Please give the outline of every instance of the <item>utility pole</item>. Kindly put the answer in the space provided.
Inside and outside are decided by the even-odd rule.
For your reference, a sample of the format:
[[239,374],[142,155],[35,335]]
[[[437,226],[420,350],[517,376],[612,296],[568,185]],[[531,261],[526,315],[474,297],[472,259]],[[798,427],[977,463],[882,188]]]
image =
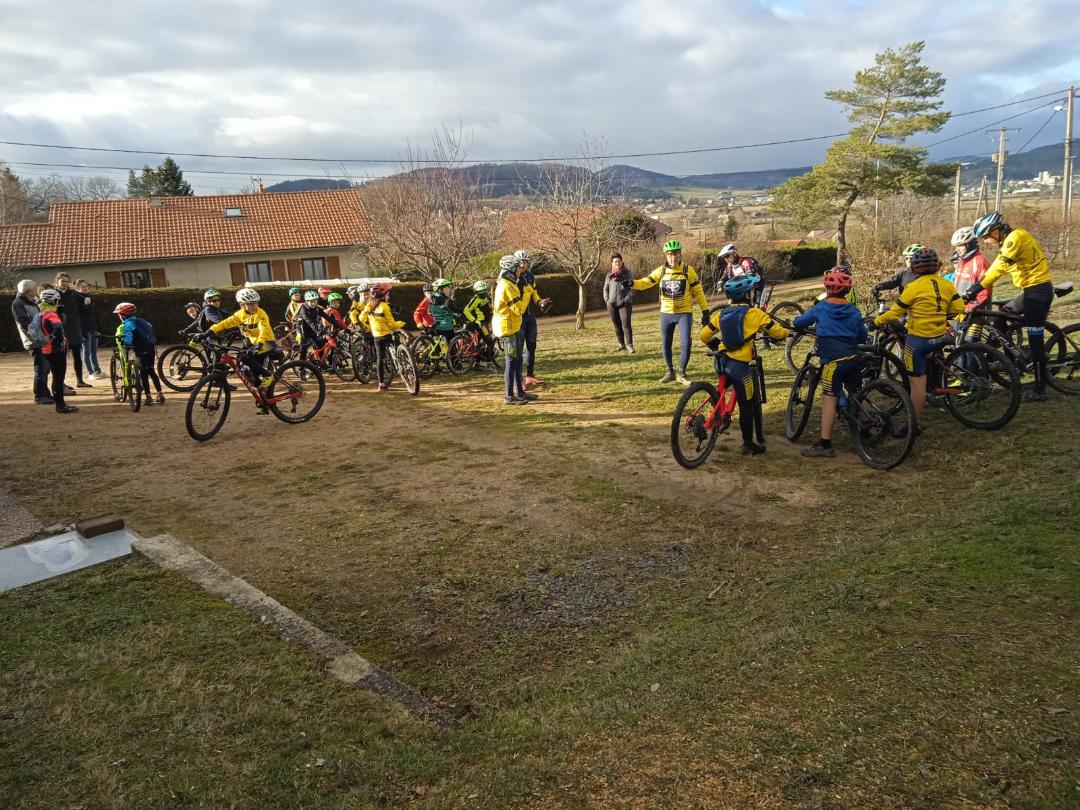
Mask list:
[[1067,260],[1069,256],[1072,194],[1072,147],[1074,102],[1075,92],[1074,87],[1069,86],[1066,110],[1066,130],[1064,148],[1063,192],[1062,207],[1063,229],[1063,258]]
[[985,207],[987,203],[987,193],[988,179],[986,174],[984,174],[981,182],[979,198],[977,210],[977,218],[982,216],[987,212]]
[[955,184],[954,222],[954,230],[959,228],[961,213],[961,173],[962,167],[968,166],[973,164],[969,162],[962,162],[957,164],[957,170]]
[[999,145],[997,154],[995,159],[997,163],[997,170],[995,210],[1001,212],[1002,206],[1004,174],[1006,157],[1006,138],[1007,128],[1001,128],[999,131]]

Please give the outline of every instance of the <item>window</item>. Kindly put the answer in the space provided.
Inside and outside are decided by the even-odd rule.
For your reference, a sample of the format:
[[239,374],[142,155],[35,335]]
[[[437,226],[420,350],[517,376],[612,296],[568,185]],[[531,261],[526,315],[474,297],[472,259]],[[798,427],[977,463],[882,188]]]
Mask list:
[[324,258],[302,259],[303,278],[307,280],[317,280],[326,279],[326,263]]
[[242,216],[242,212],[240,207],[226,207],[224,210],[224,214],[225,218],[238,218]]
[[151,286],[150,270],[132,270],[130,271],[122,271],[122,286],[128,288],[147,288]]
[[270,261],[261,261],[259,262],[247,262],[245,266],[246,282],[268,282],[272,280]]

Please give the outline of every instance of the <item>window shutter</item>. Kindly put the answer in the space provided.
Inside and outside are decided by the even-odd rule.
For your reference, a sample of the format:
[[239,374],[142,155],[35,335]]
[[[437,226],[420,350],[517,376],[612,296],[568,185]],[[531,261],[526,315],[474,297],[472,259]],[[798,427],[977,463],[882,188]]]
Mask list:
[[287,274],[289,280],[303,280],[302,267],[300,259],[292,258],[287,260]]
[[155,288],[160,287],[168,287],[164,268],[155,268],[149,270],[151,286]]
[[231,277],[232,286],[243,286],[246,282],[245,264],[241,262],[234,262],[229,265]]
[[335,256],[330,256],[325,258],[325,265],[327,269],[327,278],[334,279],[341,279],[341,274],[339,257]]
[[271,276],[274,281],[282,281],[287,280],[286,271],[286,265],[284,260],[271,260]]
[[122,287],[122,279],[120,271],[105,271],[105,287],[112,289],[116,289]]

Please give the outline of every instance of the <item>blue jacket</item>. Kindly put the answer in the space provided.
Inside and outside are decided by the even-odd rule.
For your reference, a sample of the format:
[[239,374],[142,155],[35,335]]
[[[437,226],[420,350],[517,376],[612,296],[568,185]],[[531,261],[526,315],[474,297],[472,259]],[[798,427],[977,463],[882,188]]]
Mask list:
[[[532,286],[535,288],[535,276],[531,269],[526,269],[516,281],[520,291],[524,292],[525,287]],[[535,306],[531,302],[523,314],[522,319],[524,321],[536,320],[537,316]]]
[[857,346],[867,340],[868,332],[861,311],[854,305],[841,299],[828,299],[817,303],[809,310],[793,319],[792,326],[797,329],[804,329],[816,323],[817,349],[822,363],[853,354],[857,350]]
[[122,338],[122,346],[134,348],[137,355],[144,355],[153,351],[156,346],[156,337],[151,324],[147,321],[137,316],[129,316],[123,321]]

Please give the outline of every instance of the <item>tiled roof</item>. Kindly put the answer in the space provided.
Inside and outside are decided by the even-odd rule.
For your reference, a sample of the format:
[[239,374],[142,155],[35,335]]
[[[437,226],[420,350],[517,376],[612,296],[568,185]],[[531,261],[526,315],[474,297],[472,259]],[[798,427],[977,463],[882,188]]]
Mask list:
[[[530,247],[535,248],[542,247],[543,238],[537,238],[542,229],[550,229],[552,211],[536,210],[511,211],[507,216],[499,235],[498,242],[500,249],[511,250]],[[641,214],[654,234],[654,239],[660,239],[671,233],[672,229],[661,221]],[[628,206],[606,206],[596,211],[608,208],[627,213],[640,213]],[[586,209],[563,209],[569,211]]]
[[[330,190],[232,195],[158,198],[152,202],[144,198],[52,204],[48,223],[0,226],[0,262],[19,267],[54,267],[155,259],[259,253],[344,246],[370,242],[374,236],[371,221],[355,188]],[[226,218],[224,209],[236,207],[242,212],[240,217]]]

